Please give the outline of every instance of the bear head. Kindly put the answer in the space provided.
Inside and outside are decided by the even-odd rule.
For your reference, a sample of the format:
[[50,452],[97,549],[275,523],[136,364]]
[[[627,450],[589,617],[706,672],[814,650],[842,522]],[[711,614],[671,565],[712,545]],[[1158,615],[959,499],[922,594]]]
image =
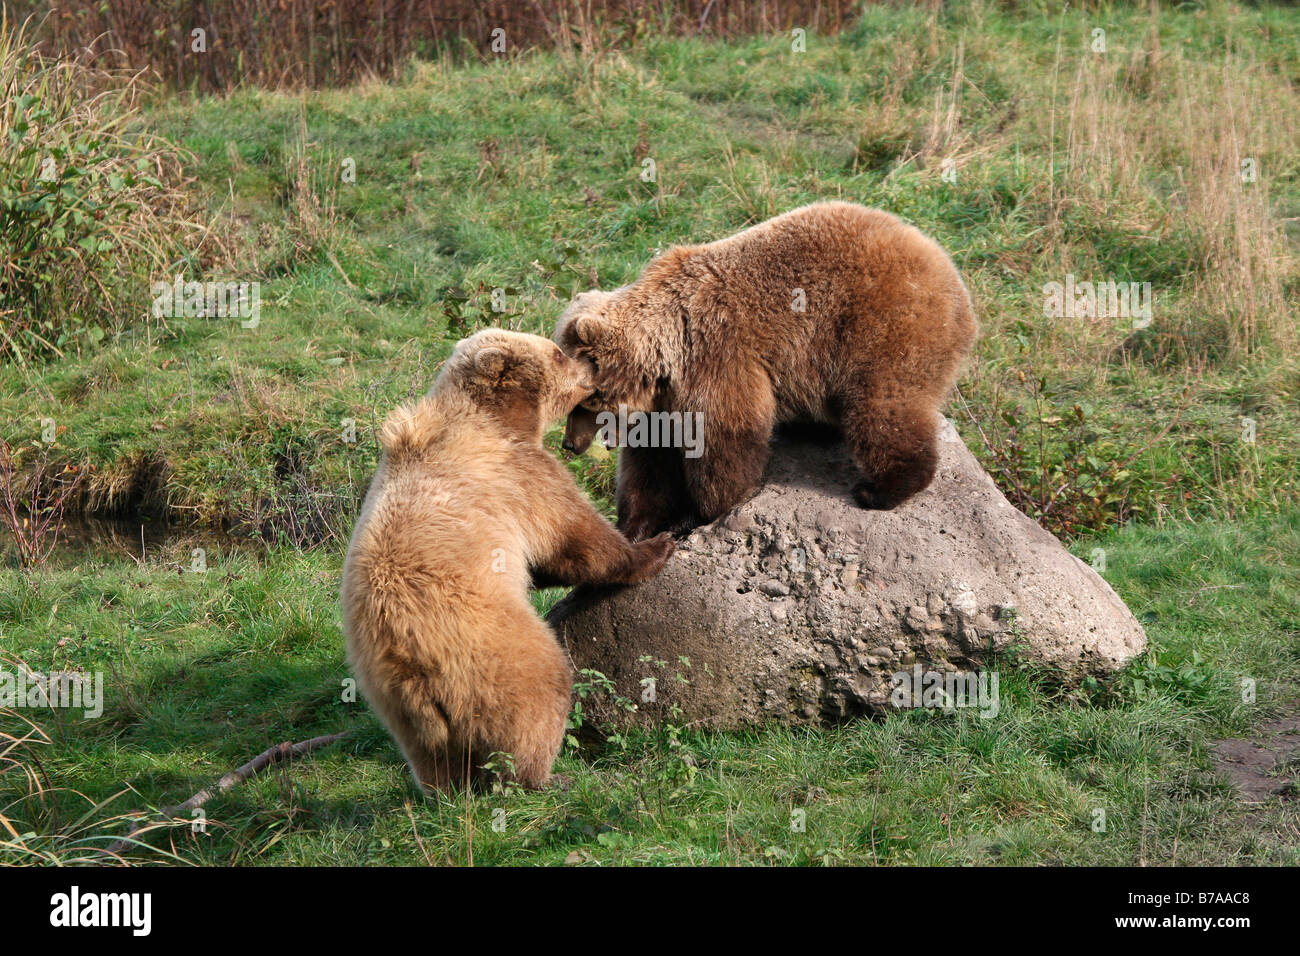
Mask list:
[[627,307],[620,290],[612,292],[594,290],[577,294],[557,323],[553,339],[568,355],[585,364],[595,378],[595,392],[570,412],[563,444],[566,451],[581,454],[588,448],[598,429],[597,416],[603,411],[616,411],[620,405],[631,411],[649,411],[653,408],[655,376],[646,371],[660,363],[643,354],[650,343],[643,341],[640,348],[625,331],[618,312]]
[[500,329],[484,329],[457,343],[433,388],[434,394],[453,388],[467,396],[471,402],[500,421],[513,434],[539,443],[546,425],[568,413],[591,395],[595,387],[591,364],[569,357],[553,342],[540,336]]

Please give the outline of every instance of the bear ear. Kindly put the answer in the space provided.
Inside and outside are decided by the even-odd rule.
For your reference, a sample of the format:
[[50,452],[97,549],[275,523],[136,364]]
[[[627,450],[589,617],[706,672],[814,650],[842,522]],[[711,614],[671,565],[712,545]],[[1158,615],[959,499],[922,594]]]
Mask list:
[[599,317],[592,315],[583,315],[575,318],[573,325],[574,334],[581,344],[590,346],[596,344],[599,340],[603,331],[603,323]]
[[504,349],[493,347],[486,347],[479,350],[474,356],[474,365],[477,372],[486,377],[496,378],[502,374],[508,366],[509,357]]

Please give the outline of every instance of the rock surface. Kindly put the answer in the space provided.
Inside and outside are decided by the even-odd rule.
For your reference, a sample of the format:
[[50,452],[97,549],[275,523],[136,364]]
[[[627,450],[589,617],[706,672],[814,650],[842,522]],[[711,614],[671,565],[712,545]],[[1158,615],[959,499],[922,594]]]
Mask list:
[[[690,534],[656,580],[616,591],[576,591],[555,607],[549,618],[578,668],[594,668],[614,681],[616,693],[637,702],[648,696],[642,679],[654,676],[657,703],[681,707],[681,720],[724,729],[774,722],[815,723],[888,708],[893,673],[974,671],[1014,644],[1020,659],[1050,666],[1067,682],[1113,672],[1146,646],[1142,627],[1106,582],[1048,533],[1010,504],[945,420],[938,475],[928,489],[893,512],[863,511],[848,493],[858,473],[843,445],[777,440],[763,489],[727,516]],[[625,719],[603,694],[585,704],[588,715],[616,722]],[[669,663],[661,668],[642,660],[646,656]],[[672,680],[679,671],[690,683]]]

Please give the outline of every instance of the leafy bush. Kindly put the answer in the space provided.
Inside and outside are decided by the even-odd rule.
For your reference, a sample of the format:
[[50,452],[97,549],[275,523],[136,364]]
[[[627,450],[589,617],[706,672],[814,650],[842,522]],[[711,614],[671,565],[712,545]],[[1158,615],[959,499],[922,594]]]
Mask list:
[[995,385],[988,404],[998,412],[981,421],[970,415],[981,441],[976,451],[998,486],[1012,504],[1057,536],[1065,538],[1117,526],[1152,509],[1155,489],[1131,467],[1162,439],[1174,423],[1142,443],[1118,440],[1108,423],[1098,420],[1094,406],[1028,365],[1015,373],[1009,394],[1000,382]]
[[79,59],[44,59],[29,42],[25,24],[14,28],[5,18],[0,23],[0,252],[0,351],[21,363],[40,354],[61,354],[70,344],[95,343],[148,310],[148,282],[169,277],[195,258],[205,233],[191,218],[177,149],[146,133],[133,131],[143,87],[139,75],[120,77],[98,72]]

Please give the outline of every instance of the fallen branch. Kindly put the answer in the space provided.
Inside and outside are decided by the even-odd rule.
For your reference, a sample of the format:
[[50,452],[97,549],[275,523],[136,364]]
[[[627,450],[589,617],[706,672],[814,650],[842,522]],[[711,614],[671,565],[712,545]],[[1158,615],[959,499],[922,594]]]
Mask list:
[[[174,819],[201,807],[213,797],[245,781],[273,765],[308,754],[332,744],[348,735],[348,730],[338,733],[320,736],[292,744],[286,741],[272,747],[238,768],[226,774],[214,784],[201,790],[179,805],[161,808],[160,813],[165,819]],[[148,825],[137,820],[126,835],[109,846],[106,852],[110,854],[119,854],[134,843],[133,838]]]

